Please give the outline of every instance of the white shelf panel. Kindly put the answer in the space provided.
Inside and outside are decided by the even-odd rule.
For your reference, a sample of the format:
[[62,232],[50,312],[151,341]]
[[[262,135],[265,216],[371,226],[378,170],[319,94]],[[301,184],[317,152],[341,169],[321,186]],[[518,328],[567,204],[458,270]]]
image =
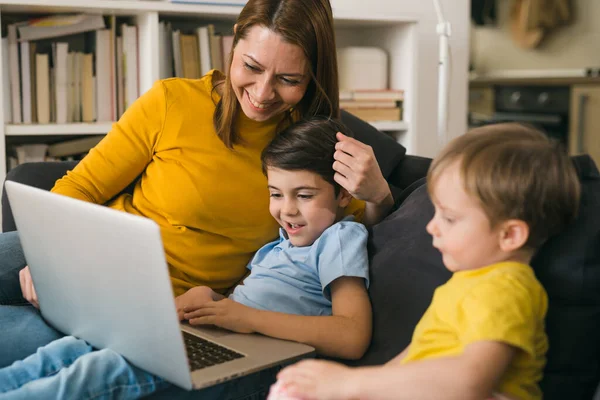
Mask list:
[[376,128],[381,131],[388,132],[395,132],[408,131],[409,127],[408,123],[404,121],[378,121],[376,122],[370,122],[370,124]]
[[61,135],[81,135],[88,134],[92,135],[99,134],[104,134],[108,133],[112,126],[113,122],[108,122],[104,123],[81,123],[59,124],[22,124],[6,125],[5,132],[6,136]]
[[[47,12],[51,13],[58,12],[82,12],[114,14],[138,14],[144,12],[156,12],[166,15],[199,15],[206,17],[222,18],[235,20],[241,11],[242,6],[224,6],[200,4],[178,4],[163,0],[51,0],[0,0],[0,9],[4,12]],[[336,24],[367,25],[384,25],[417,22],[417,18],[413,15],[406,16],[377,13],[366,15],[361,11],[333,8]]]
[[54,0],[50,3],[46,0],[0,0],[0,6],[2,11],[16,12],[88,12],[93,13],[138,14],[144,12],[158,12],[168,14],[185,14],[189,15],[197,14],[212,17],[223,17],[234,20],[238,15],[242,8],[238,6],[224,6],[189,4],[176,4],[166,1],[155,1],[109,0]]

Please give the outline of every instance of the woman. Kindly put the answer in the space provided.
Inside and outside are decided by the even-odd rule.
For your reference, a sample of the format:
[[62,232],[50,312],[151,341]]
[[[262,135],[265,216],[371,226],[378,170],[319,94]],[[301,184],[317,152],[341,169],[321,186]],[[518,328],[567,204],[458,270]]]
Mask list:
[[[98,146],[53,188],[53,192],[101,204],[105,203],[141,174],[132,195],[121,195],[107,203],[110,207],[153,219],[160,227],[178,308],[186,307],[180,296],[192,287],[203,285],[223,293],[242,278],[246,264],[257,249],[277,236],[277,225],[268,213],[268,193],[260,162],[260,152],[280,130],[295,119],[313,115],[339,116],[337,68],[331,7],[328,0],[287,1],[283,0],[250,0],[239,15],[236,26],[228,76],[215,71],[198,80],[170,79],[159,82],[132,105]],[[355,202],[351,212],[363,215],[363,223],[371,224],[381,219],[392,205],[391,194],[369,147],[340,134],[333,168],[337,171],[335,179],[356,198],[365,201],[365,205]],[[3,332],[0,366],[5,366],[34,352],[36,348],[62,336],[44,323],[36,310],[29,306],[0,306],[0,322]],[[37,306],[35,291],[15,233],[0,235],[0,252],[3,256],[0,268],[0,303],[11,304],[27,302]]]

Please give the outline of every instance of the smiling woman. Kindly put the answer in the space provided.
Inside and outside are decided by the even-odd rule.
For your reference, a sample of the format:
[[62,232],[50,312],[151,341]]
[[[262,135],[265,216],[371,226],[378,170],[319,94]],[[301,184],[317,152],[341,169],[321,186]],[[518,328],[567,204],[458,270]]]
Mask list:
[[235,32],[232,52],[229,57],[230,71],[223,83],[223,100],[218,104],[215,113],[215,122],[218,134],[226,145],[235,144],[234,118],[240,108],[250,118],[259,121],[265,121],[277,115],[285,114],[287,122],[311,115],[321,115],[339,118],[339,95],[337,66],[336,49],[331,8],[328,0],[308,0],[303,2],[291,1],[251,1],[241,12],[234,28]]

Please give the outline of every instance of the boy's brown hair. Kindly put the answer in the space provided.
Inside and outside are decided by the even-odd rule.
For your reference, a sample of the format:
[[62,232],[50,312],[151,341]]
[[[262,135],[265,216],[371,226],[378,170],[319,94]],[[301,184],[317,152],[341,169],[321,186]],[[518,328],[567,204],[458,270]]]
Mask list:
[[530,231],[525,247],[532,249],[538,249],[547,238],[560,232],[577,214],[580,194],[580,185],[574,166],[560,144],[549,139],[541,132],[531,127],[514,123],[501,123],[473,129],[467,133],[452,140],[433,161],[428,172],[427,181],[430,194],[442,171],[455,162],[460,162],[460,172],[465,192],[478,200],[493,228],[498,223],[511,219],[518,219],[527,223]]

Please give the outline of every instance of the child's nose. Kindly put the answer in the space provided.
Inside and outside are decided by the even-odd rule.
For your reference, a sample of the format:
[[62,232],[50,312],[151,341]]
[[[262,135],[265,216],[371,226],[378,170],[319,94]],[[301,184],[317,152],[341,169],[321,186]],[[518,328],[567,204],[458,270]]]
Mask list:
[[430,220],[426,227],[426,231],[431,235],[433,236],[437,236],[438,234],[437,226],[435,222],[435,219],[431,219],[433,220]]
[[283,214],[288,215],[294,215],[298,212],[296,205],[294,201],[287,200],[286,202],[285,200],[281,210]]

